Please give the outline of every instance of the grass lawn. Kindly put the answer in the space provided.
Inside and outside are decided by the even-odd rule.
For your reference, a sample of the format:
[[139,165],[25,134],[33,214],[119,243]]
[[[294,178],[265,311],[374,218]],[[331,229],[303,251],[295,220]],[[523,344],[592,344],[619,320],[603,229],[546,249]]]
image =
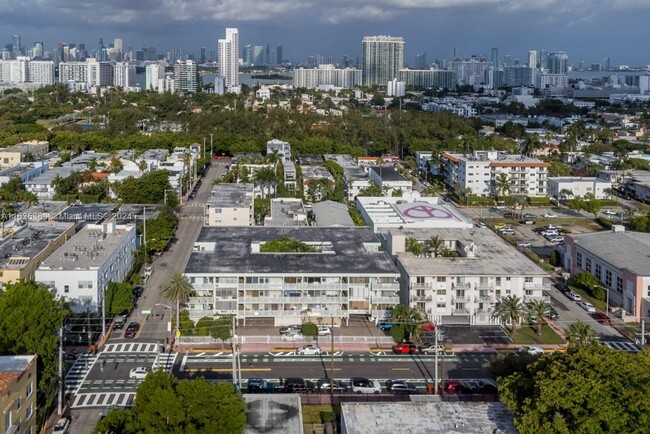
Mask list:
[[536,331],[536,327],[534,326],[523,325],[521,328],[517,329],[516,333],[512,335],[513,343],[522,345],[545,344],[563,344],[567,342],[561,337],[553,330],[549,326],[545,325],[542,326],[542,335],[538,335]]
[[303,424],[319,424],[323,423],[321,417],[321,412],[334,412],[339,418],[340,414],[340,406],[322,405],[302,405]]
[[572,291],[580,295],[584,301],[587,301],[594,305],[596,308],[606,313],[606,302],[595,298],[587,294],[584,290],[574,286],[569,286]]

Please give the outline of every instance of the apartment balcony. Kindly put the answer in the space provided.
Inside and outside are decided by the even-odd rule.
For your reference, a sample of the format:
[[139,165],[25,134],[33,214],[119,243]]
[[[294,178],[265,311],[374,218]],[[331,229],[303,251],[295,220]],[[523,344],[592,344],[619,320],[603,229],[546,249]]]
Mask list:
[[524,296],[523,299],[524,303],[528,303],[536,301],[542,301],[548,304],[550,304],[551,300],[550,296]]
[[452,314],[457,315],[469,315],[470,313],[469,309],[465,308],[461,309],[452,309]]
[[214,284],[212,283],[193,283],[192,285],[194,289],[198,291],[203,290],[210,290],[214,289]]
[[398,296],[371,296],[371,304],[399,304],[400,302],[400,297]]
[[482,284],[480,283],[475,286],[476,291],[477,290],[492,291],[495,289],[495,285],[493,284]]
[[471,300],[472,299],[468,296],[454,296],[456,295],[452,296],[452,301],[457,302],[470,302]]
[[188,301],[189,304],[211,304],[215,301],[214,297],[190,297]]
[[373,283],[372,285],[372,289],[375,290],[389,290],[396,291],[400,289],[400,287],[399,282],[396,282],[392,283]]
[[549,291],[551,288],[550,284],[528,283],[524,283],[523,286],[524,290],[545,291]]
[[410,297],[410,301],[413,302],[419,302],[432,301],[432,296],[421,296],[413,295]]
[[488,314],[491,315],[492,313],[493,312],[489,309],[476,309],[475,312],[475,314],[479,314],[484,315]]
[[347,303],[347,297],[239,297],[239,302],[247,304],[254,303],[264,303],[287,304],[305,303],[310,304],[315,304],[322,303],[320,304],[337,303],[335,304]]
[[411,290],[422,289],[432,289],[432,283],[412,283],[410,284],[410,288]]
[[475,297],[475,302],[485,302],[494,303],[495,301],[495,297],[490,295],[480,295]]
[[341,316],[343,313],[347,314],[347,311],[339,310],[315,310],[313,308],[311,312],[306,312],[302,310],[240,310],[237,316],[252,317],[290,317],[297,318],[305,316],[317,317],[321,316],[322,317]]
[[469,282],[465,282],[457,283],[459,282],[456,282],[452,283],[452,288],[465,289],[471,289],[471,283]]

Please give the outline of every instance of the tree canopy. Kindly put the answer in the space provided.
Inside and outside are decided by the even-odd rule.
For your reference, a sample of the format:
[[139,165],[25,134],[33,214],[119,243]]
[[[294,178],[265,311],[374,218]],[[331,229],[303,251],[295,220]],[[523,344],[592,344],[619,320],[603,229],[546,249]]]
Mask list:
[[235,391],[232,384],[223,382],[207,382],[203,377],[193,380],[178,380],[170,373],[158,371],[149,374],[138,388],[134,407],[130,409],[115,409],[99,422],[94,431],[96,434],[111,432],[126,434],[152,433],[163,434],[189,433],[194,434],[228,434],[243,433],[246,422],[246,405],[240,393]]
[[260,252],[267,253],[288,253],[307,252],[311,253],[318,252],[318,249],[303,242],[284,236],[282,237],[264,242],[260,247]]
[[172,207],[178,205],[178,198],[175,190],[172,190],[168,177],[169,173],[164,170],[157,170],[145,174],[139,178],[130,177],[121,182],[114,185],[113,188],[118,197],[123,203],[134,204],[161,204],[165,202]]
[[105,297],[106,309],[106,313],[116,315],[126,310],[128,311],[132,311],[134,307],[133,292],[133,287],[128,283],[122,283],[110,282],[106,291]]

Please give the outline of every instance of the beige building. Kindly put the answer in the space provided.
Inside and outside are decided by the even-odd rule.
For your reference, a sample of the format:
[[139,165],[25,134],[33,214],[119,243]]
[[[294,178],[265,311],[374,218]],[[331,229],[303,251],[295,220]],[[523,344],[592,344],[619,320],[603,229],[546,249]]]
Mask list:
[[47,154],[49,149],[49,142],[45,141],[29,141],[5,148],[0,151],[0,168],[11,167],[15,166],[23,162],[31,161],[35,159],[41,158]]
[[0,242],[0,284],[15,282],[21,279],[26,280],[33,280],[35,276],[35,271],[42,262],[74,235],[75,231],[75,223],[71,222],[28,222]]
[[205,205],[205,226],[212,227],[237,226],[252,226],[255,224],[254,213],[254,184],[245,184],[220,184],[214,187],[210,198]]
[[37,384],[37,355],[29,356],[0,356],[0,433],[15,434],[36,434]]

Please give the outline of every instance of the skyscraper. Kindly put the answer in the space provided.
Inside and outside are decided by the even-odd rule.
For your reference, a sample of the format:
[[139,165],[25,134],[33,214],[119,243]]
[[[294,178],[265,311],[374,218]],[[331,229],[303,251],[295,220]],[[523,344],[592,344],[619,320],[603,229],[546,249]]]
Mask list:
[[540,50],[539,53],[539,59],[540,69],[548,70],[549,68],[549,64],[548,51],[546,50]]
[[201,47],[200,50],[200,59],[199,59],[201,64],[204,64],[206,61],[206,49],[205,47]]
[[12,50],[13,56],[14,58],[21,55],[22,53],[21,39],[20,35],[12,35]]
[[416,55],[414,67],[419,70],[425,69],[427,64],[426,61],[426,56],[425,52],[420,54]]
[[239,51],[238,44],[239,36],[237,28],[226,28],[226,39],[218,39],[218,62],[219,74],[224,77],[224,84],[226,88],[235,87],[239,86],[239,57]]
[[491,62],[492,64],[495,68],[500,66],[499,63],[499,55],[498,48],[492,48],[491,53]]
[[121,38],[116,38],[114,41],[114,58],[119,61],[122,60],[123,48],[123,42]]
[[276,64],[278,65],[282,65],[283,63],[283,49],[282,45],[277,45],[276,50]]
[[43,47],[43,43],[42,41],[38,41],[34,43],[34,47],[32,49],[32,58],[35,59],[39,60],[43,58],[44,51]]
[[548,60],[548,69],[551,74],[566,74],[568,71],[568,55],[562,51],[557,52],[549,53]]
[[159,87],[159,80],[164,79],[165,73],[165,68],[161,65],[157,63],[153,64],[147,65],[146,70],[146,75],[145,88],[148,90],[152,90],[156,91]]
[[197,66],[195,62],[191,60],[179,61],[174,64],[174,69],[175,89],[182,92],[195,93],[197,90],[198,81]]
[[537,51],[535,50],[530,50],[528,53],[528,67],[531,68],[536,68],[538,63],[537,58]]
[[404,62],[404,40],[402,37],[380,36],[365,36],[362,41],[362,59],[363,85],[367,86],[378,85],[385,85],[391,80],[397,77],[398,71],[403,68]]
[[603,70],[605,71],[609,71],[610,69],[610,59],[609,57],[605,57],[604,59],[603,66]]

